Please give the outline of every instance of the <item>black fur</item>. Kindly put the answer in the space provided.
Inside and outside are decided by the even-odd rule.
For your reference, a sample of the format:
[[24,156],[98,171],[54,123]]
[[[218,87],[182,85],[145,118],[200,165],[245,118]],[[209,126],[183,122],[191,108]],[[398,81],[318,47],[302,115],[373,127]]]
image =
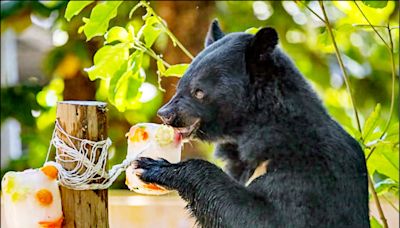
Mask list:
[[[180,82],[175,95],[162,109],[166,113],[173,113],[174,118],[169,121],[172,126],[179,127],[191,125],[195,120],[200,119],[200,125],[194,136],[200,139],[217,143],[216,154],[227,162],[226,171],[228,175],[216,166],[204,160],[189,160],[174,164],[165,161],[142,158],[136,161],[136,167],[143,170],[141,177],[144,181],[157,183],[178,191],[202,227],[369,227],[367,173],[363,152],[357,142],[343,130],[341,126],[329,116],[316,95],[288,57],[277,47],[278,35],[273,28],[263,28],[255,35],[240,33],[223,34],[218,25],[214,21],[206,39],[207,47],[196,57]],[[244,185],[259,164],[268,159],[268,172],[254,180],[248,187]],[[205,96],[201,99],[196,99],[195,92],[202,89]]]

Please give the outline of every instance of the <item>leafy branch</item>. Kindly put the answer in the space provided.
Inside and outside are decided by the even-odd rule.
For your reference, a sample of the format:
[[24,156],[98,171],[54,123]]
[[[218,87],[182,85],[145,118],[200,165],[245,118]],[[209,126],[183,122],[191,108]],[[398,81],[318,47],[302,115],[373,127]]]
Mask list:
[[350,84],[349,77],[346,70],[339,50],[333,33],[331,25],[327,16],[326,11],[322,2],[323,1],[319,1],[320,6],[322,10],[324,17],[324,22],[326,26],[330,36],[332,40],[333,45],[335,49],[335,53],[339,63],[340,68],[341,68],[346,86],[347,91],[351,99],[351,101],[356,119],[357,126],[360,133],[362,133],[362,131],[358,113],[357,106],[356,108],[354,97],[352,93]]
[[[386,47],[389,53],[391,61],[391,74],[392,78],[391,93],[391,101],[389,115],[385,126],[379,138],[379,141],[383,139],[390,125],[393,113],[394,108],[395,96],[395,79],[396,75],[395,71],[394,48],[392,35],[391,30],[397,27],[391,28],[388,23],[387,26],[380,26],[386,28],[388,33],[389,39],[389,43],[387,43],[375,27],[369,20],[355,0],[354,3],[363,17],[376,34],[379,37]],[[370,188],[372,185],[372,192],[381,219],[385,228],[388,227],[387,222],[381,207],[378,197],[374,188],[373,181],[369,177],[369,182]],[[371,150],[366,159],[367,161],[375,150],[376,150],[376,146],[371,149]],[[390,202],[389,203],[393,206]]]
[[[360,123],[356,107],[355,105],[353,96],[350,89],[350,85],[348,79],[347,73],[344,67],[344,65],[338,48],[332,30],[325,8],[322,1],[318,0],[319,4],[323,13],[325,20],[325,24],[328,30],[332,40],[333,45],[334,45],[336,56],[344,76],[345,81],[347,90],[351,98],[356,118],[358,129],[362,136],[362,132]],[[378,212],[381,220],[383,224],[384,228],[388,227],[386,218],[383,212],[379,199],[375,190],[373,182],[369,174],[368,177],[368,184],[377,207]],[[362,138],[361,136],[361,140],[363,140]]]
[[[386,26],[379,26],[387,29],[389,37],[389,43],[387,43],[380,33],[376,30],[377,25],[372,25],[368,18],[367,17],[359,6],[355,0],[354,2],[355,4],[358,9],[362,15],[364,19],[368,22],[368,24],[378,36],[382,41],[386,47],[389,53],[391,61],[391,74],[392,78],[391,91],[391,102],[390,106],[389,117],[382,132],[380,137],[378,138],[381,140],[383,139],[390,125],[394,109],[395,95],[395,80],[396,76],[394,52],[393,40],[391,32],[392,29],[396,29],[398,27],[390,27],[389,24]],[[374,148],[373,147],[367,159],[371,156],[374,150]]]
[[192,54],[188,51],[176,37],[168,28],[166,25],[165,21],[159,16],[158,16],[146,1],[140,1],[135,8],[133,8],[129,15],[129,17],[130,19],[133,13],[137,8],[142,6],[146,8],[147,12],[155,16],[155,17],[162,28],[171,39],[173,42],[174,46],[176,46],[176,45],[191,59],[193,59],[194,58]]
[[[147,13],[141,18],[144,22],[143,26],[136,33],[133,26],[129,24],[125,27],[115,26],[109,29],[109,21],[117,15],[118,7],[124,2],[120,1],[105,1],[96,4],[91,11],[90,18],[82,18],[84,24],[80,27],[79,32],[84,32],[88,41],[96,36],[104,36],[105,40],[104,44],[95,54],[92,67],[86,69],[91,80],[99,79],[104,80],[108,86],[108,100],[121,112],[126,110],[135,108],[141,96],[140,88],[144,81],[146,76],[142,65],[144,53],[157,61],[157,72],[159,85],[159,89],[164,91],[160,85],[161,77],[171,77],[169,76],[181,77],[186,70],[189,64],[178,64],[172,65],[163,59],[161,55],[156,53],[152,47],[161,33],[165,33],[172,40],[173,44],[178,46],[189,58],[193,59],[193,56],[189,52],[167,27],[165,21],[157,15],[147,2],[141,1],[133,7],[129,14],[129,19],[138,8],[144,7]],[[65,17],[68,20],[77,15],[87,6],[95,1],[70,1],[67,6]]]
[[379,215],[384,227],[385,228],[389,227],[388,226],[387,221],[381,206],[380,201],[375,190],[374,185],[374,184],[370,175],[366,175],[368,176],[368,185],[371,190],[372,195],[376,204]]

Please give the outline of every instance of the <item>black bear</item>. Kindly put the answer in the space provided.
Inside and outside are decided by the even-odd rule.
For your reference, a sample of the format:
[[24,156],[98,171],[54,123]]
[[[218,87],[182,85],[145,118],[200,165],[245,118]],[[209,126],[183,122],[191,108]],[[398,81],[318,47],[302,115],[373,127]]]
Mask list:
[[[225,35],[215,20],[211,25],[205,41],[206,48],[195,58],[179,82],[175,95],[158,113],[165,123],[176,128],[187,137],[192,137],[216,143],[216,155],[226,161],[225,172],[213,164],[203,160],[193,159],[174,164],[162,159],[139,158],[135,163],[143,181],[156,183],[178,191],[181,197],[188,202],[188,207],[201,227],[370,227],[369,221],[367,171],[364,155],[358,143],[335,121],[329,115],[312,89],[288,57],[277,47],[278,39],[277,32],[272,28],[262,28],[255,35],[239,32]],[[267,170],[257,177],[251,177],[261,168]]]

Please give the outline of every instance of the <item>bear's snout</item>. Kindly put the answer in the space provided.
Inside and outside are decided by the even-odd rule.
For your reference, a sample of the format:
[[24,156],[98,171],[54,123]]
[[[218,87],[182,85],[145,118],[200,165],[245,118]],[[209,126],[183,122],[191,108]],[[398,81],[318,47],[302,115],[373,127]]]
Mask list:
[[158,110],[157,115],[160,117],[164,124],[171,125],[174,121],[176,117],[176,113],[171,109],[167,107],[165,105]]

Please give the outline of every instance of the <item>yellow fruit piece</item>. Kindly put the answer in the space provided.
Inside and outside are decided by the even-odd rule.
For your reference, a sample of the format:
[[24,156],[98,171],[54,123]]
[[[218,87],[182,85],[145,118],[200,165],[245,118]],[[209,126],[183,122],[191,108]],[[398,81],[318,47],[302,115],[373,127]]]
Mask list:
[[20,193],[21,192],[15,192],[11,194],[11,199],[14,203],[15,202],[19,201],[25,198],[25,195]]
[[41,168],[40,170],[47,176],[51,179],[56,179],[58,175],[58,171],[56,167],[51,165],[47,165],[47,166]]
[[6,182],[4,188],[5,193],[10,194],[13,190],[16,184],[15,179],[15,177],[10,174],[9,173],[6,177]]
[[12,193],[11,196],[11,200],[14,202],[20,201],[26,199],[27,195],[27,194],[29,191],[28,187],[23,189],[19,189],[19,190]]
[[53,201],[53,197],[51,192],[49,190],[45,189],[42,189],[36,192],[36,199],[38,200],[41,205],[46,206],[50,205]]
[[171,127],[165,125],[161,125],[157,130],[155,134],[155,138],[158,144],[162,145],[167,145],[173,142],[174,138],[174,129]]

